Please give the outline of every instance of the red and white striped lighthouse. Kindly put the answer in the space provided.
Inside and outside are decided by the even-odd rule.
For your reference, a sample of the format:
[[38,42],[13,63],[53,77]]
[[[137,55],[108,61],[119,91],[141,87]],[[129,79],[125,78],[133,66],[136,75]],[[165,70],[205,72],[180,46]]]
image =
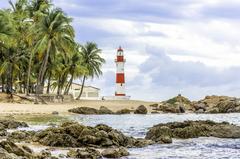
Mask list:
[[125,80],[124,67],[126,60],[124,58],[123,50],[120,46],[117,51],[117,58],[115,59],[116,65],[116,89],[115,96],[126,96],[125,91]]

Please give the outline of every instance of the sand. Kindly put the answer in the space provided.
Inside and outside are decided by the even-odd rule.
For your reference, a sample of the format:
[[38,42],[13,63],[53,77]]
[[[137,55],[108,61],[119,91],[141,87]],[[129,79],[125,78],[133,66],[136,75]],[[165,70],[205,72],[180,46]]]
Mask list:
[[80,100],[82,101],[77,101],[70,103],[59,103],[39,104],[22,104],[4,103],[0,103],[0,114],[50,114],[54,111],[56,111],[62,114],[69,114],[68,111],[69,109],[79,107],[90,107],[94,108],[99,109],[100,106],[105,106],[112,110],[113,111],[115,111],[126,108],[131,109],[135,109],[140,105],[144,105],[150,109],[149,105],[157,102],[134,101],[136,100],[113,101],[109,101],[93,100]]

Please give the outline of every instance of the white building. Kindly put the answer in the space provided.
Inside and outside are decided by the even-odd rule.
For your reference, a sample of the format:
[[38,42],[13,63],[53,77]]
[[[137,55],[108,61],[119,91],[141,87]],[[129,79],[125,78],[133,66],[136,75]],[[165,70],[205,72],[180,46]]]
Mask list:
[[[101,99],[100,94],[100,89],[96,87],[90,86],[84,86],[83,89],[82,96],[81,94],[81,99],[92,100],[97,100]],[[77,98],[80,93],[82,85],[75,83],[74,82],[70,88],[69,93],[70,94],[72,94],[75,100]]]
[[[101,99],[100,94],[100,89],[96,87],[90,86],[84,86],[83,89],[83,91],[80,99],[89,100],[97,100]],[[72,95],[75,100],[79,95],[81,90],[82,85],[81,84],[73,83],[72,84],[69,90],[69,95]],[[50,94],[57,94],[57,87],[56,89],[52,89],[50,90]],[[47,88],[45,85],[44,92],[46,92]]]

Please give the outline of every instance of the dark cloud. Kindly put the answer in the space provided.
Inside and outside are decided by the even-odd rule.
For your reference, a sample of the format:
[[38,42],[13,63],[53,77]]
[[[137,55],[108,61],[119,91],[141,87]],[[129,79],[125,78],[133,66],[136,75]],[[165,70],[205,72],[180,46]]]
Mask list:
[[208,87],[212,86],[214,87],[232,84],[233,85],[240,85],[240,75],[239,73],[240,67],[233,67],[223,70],[219,70],[213,67],[207,66],[202,63],[198,62],[187,62],[173,61],[171,58],[164,54],[163,50],[151,48],[150,50],[148,47],[147,52],[149,52],[150,56],[140,67],[140,72],[144,72],[144,73],[149,75],[152,79],[152,84],[158,86],[160,85],[173,87],[178,86],[183,87],[187,86]]
[[239,19],[240,17],[240,9],[239,11],[240,6],[240,2],[223,1],[221,2],[216,4],[203,7],[200,12],[203,18],[211,19],[214,18],[234,19]]
[[[142,0],[104,0],[98,1],[94,0],[88,1],[90,0],[70,0],[66,2],[57,0],[52,1],[58,6],[63,7],[65,11],[69,14],[73,16],[77,16],[93,18],[107,18],[131,20],[137,21],[162,22],[171,22],[174,20],[186,18],[185,14],[183,14],[186,10],[189,5],[194,4],[194,1],[188,0],[176,1],[178,0],[165,0],[161,1],[157,0],[148,1]],[[65,5],[67,6],[60,6]]]

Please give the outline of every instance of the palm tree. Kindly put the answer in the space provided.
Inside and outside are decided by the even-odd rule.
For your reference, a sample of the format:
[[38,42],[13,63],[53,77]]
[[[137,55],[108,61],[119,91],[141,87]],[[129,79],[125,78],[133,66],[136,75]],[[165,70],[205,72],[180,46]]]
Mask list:
[[80,47],[80,51],[82,60],[82,64],[87,70],[87,72],[83,74],[83,77],[82,84],[79,96],[77,98],[78,101],[81,97],[83,90],[85,82],[85,81],[87,77],[94,78],[95,76],[98,77],[102,74],[101,68],[105,61],[100,55],[101,53],[101,49],[99,49],[96,43],[91,42],[87,42],[86,44]]
[[42,17],[46,16],[49,12],[52,5],[50,1],[51,0],[32,0],[30,4],[28,5],[27,10],[29,11],[29,15],[31,19],[35,22],[39,22],[42,18]]
[[69,91],[74,79],[79,78],[81,75],[86,73],[87,71],[87,69],[82,65],[81,52],[79,50],[79,44],[78,46],[77,44],[76,49],[74,53],[71,58],[70,57],[69,63],[65,70],[70,76],[69,80],[65,88],[64,94],[67,95],[68,95]]
[[62,11],[58,9],[53,9],[55,10],[50,11],[48,15],[45,17],[36,25],[34,35],[39,38],[38,39],[36,46],[36,51],[38,52],[40,59],[40,61],[42,61],[38,74],[37,83],[37,94],[42,93],[43,93],[44,78],[46,71],[50,53],[53,54],[61,53],[66,54],[70,52],[71,52],[73,44],[74,32],[73,28],[70,24],[71,20],[70,18],[66,17]]
[[0,68],[0,75],[6,77],[7,81],[6,85],[7,91],[8,94],[12,94],[13,73],[14,61],[14,55],[13,50],[14,52],[13,46],[16,44],[14,38],[13,38],[16,32],[15,33],[15,28],[13,22],[13,18],[12,14],[8,11],[2,11],[1,9],[0,14],[0,40],[1,54],[2,54],[1,58],[2,60]]
[[[35,45],[35,31],[36,23],[40,22],[40,20],[46,16],[49,12],[51,5],[52,5],[49,0],[32,0],[30,4],[27,5],[27,10],[29,14],[29,20],[27,20],[33,23],[33,24],[30,30],[30,34],[27,36],[29,39],[29,46],[30,48],[34,46],[32,45]],[[29,95],[30,90],[30,86],[31,72],[33,64],[32,64],[35,53],[36,53],[35,49],[33,49],[28,53],[30,53],[30,57],[28,65],[27,77],[26,88],[26,95]]]
[[[28,96],[29,92],[43,93],[43,87],[46,81],[48,81],[48,94],[50,90],[50,86],[54,85],[58,90],[59,96],[64,89],[64,94],[68,94],[73,81],[78,78],[83,78],[83,85],[80,94],[82,94],[83,87],[87,78],[101,75],[102,73],[100,68],[105,61],[100,56],[101,51],[95,43],[88,43],[83,46],[77,45],[74,39],[74,30],[70,23],[71,23],[72,19],[65,15],[62,10],[53,8],[50,0],[16,0],[14,3],[10,0],[9,1],[11,8],[6,10],[0,10],[0,76],[3,92],[7,87],[7,92],[12,94],[13,86],[19,92],[25,92]],[[37,84],[36,90],[34,89]],[[81,96],[79,94],[79,100]]]

